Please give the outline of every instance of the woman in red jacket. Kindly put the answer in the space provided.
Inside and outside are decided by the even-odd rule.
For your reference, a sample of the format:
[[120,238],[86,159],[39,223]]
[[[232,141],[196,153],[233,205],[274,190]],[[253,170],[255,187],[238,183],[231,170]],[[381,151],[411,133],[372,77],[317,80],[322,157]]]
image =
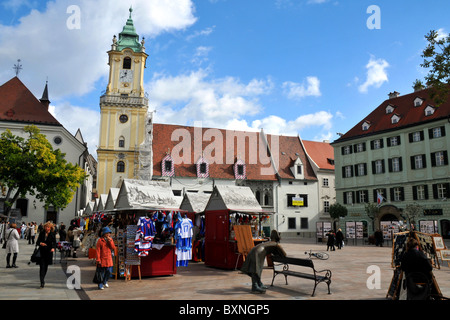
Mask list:
[[97,264],[101,269],[103,282],[98,285],[99,289],[102,290],[109,287],[107,283],[109,279],[111,274],[109,269],[113,266],[112,253],[115,249],[114,243],[111,237],[111,230],[107,227],[102,228],[102,234],[101,238],[97,242],[96,248],[97,254],[97,258],[96,260]]

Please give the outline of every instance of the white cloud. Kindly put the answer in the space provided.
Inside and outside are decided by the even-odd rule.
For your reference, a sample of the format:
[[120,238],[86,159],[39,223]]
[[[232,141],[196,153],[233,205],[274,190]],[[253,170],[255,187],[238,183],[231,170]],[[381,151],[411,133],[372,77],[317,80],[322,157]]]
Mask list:
[[371,56],[369,61],[366,66],[367,72],[367,79],[363,84],[359,86],[359,91],[362,93],[367,93],[369,88],[371,87],[380,88],[383,83],[388,82],[388,75],[386,70],[389,66],[389,64],[386,60],[382,59],[377,59],[373,56]]
[[[302,115],[295,119],[289,121],[273,114],[262,119],[252,121],[251,126],[247,121],[234,119],[227,122],[226,129],[253,131],[258,131],[264,128],[264,132],[269,134],[290,135],[297,135],[301,131],[310,127],[317,127],[324,131],[328,131],[331,129],[333,116],[330,112],[320,111],[315,113]],[[322,139],[324,136],[328,137],[331,133],[327,132],[321,135]]]
[[287,81],[289,82],[284,82],[282,86],[287,97],[291,99],[300,99],[309,96],[317,96],[315,97],[321,96],[320,87],[320,80],[316,77],[311,76],[306,78],[306,86],[304,82],[303,84]]
[[156,75],[146,87],[152,96],[150,109],[156,109],[155,121],[182,124],[191,124],[196,121],[202,121],[204,126],[221,127],[231,119],[240,119],[244,116],[255,115],[259,113],[261,108],[258,97],[268,93],[272,90],[273,85],[270,80],[253,79],[248,84],[242,83],[239,79],[232,77],[227,77],[219,79],[209,79],[208,70],[201,69],[190,73],[176,76]]
[[[120,33],[129,15],[130,3],[133,8],[132,16],[136,29],[141,37],[154,37],[164,32],[184,29],[195,23],[194,6],[192,0],[143,0],[121,1],[99,0],[95,1],[87,0],[57,0],[48,2],[46,8],[41,12],[34,9],[27,15],[20,18],[20,23],[13,26],[0,25],[0,82],[5,82],[14,76],[12,68],[17,59],[21,59],[23,67],[20,77],[25,80],[32,92],[41,92],[47,76],[52,89],[52,100],[65,97],[69,95],[80,96],[90,92],[99,80],[105,81],[108,74],[107,56],[106,52],[110,47],[113,35]],[[71,29],[67,28],[67,20],[72,18],[73,12],[67,13],[67,8],[75,4],[80,10],[79,28]],[[10,1],[11,5],[16,2]]]

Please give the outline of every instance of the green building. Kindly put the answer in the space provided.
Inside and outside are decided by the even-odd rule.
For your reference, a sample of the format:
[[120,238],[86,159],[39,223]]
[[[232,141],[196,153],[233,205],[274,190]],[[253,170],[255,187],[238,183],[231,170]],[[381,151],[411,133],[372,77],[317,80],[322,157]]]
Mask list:
[[[359,238],[368,238],[378,229],[384,232],[385,239],[389,239],[393,232],[398,230],[398,223],[409,227],[412,222],[416,230],[429,233],[439,233],[450,239],[450,168],[448,160],[448,150],[450,150],[450,100],[437,106],[430,97],[431,89],[425,89],[401,96],[398,92],[390,93],[389,98],[350,130],[332,143],[335,155],[335,170],[336,200],[348,208],[348,216],[340,220],[340,227],[351,237],[356,231]],[[373,214],[368,214],[366,208],[369,204],[376,210]]]

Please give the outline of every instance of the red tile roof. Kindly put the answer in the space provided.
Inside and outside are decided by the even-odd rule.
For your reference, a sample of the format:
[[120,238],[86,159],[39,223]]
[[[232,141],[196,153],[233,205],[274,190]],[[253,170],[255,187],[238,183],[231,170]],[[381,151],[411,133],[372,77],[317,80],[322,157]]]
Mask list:
[[322,142],[310,141],[302,140],[305,149],[310,158],[315,162],[319,169],[331,170],[335,170],[334,161],[334,149],[331,144],[326,142]]
[[[437,107],[430,97],[430,89],[425,89],[409,94],[389,99],[385,101],[366,117],[355,126],[333,143],[336,143],[355,138],[372,135],[404,128],[417,125],[421,123],[434,121],[444,119],[450,117],[450,99]],[[433,115],[425,116],[425,108],[432,106],[436,109]],[[414,107],[414,100],[418,97],[424,101],[420,106]],[[394,114],[400,117],[399,121],[393,124],[390,119]],[[367,121],[370,125],[369,130],[362,130],[362,124]],[[395,109],[392,113],[386,114],[386,108],[390,105]]]
[[12,79],[0,86],[0,121],[7,121],[54,125],[62,126],[50,113],[47,109],[29,90],[17,77],[12,78]]
[[[259,156],[260,140],[260,132],[249,132],[219,129],[203,128],[197,128],[186,126],[163,124],[153,124],[153,176],[162,176],[162,160],[169,151],[173,158],[186,156],[186,163],[175,163],[175,177],[197,177],[196,164],[201,155],[202,150],[209,164],[209,178],[235,180],[233,166],[238,159],[236,136],[245,137],[245,154],[242,158],[246,165],[246,180],[262,180],[277,181],[277,176],[267,156]],[[281,178],[293,179],[294,177],[290,169],[297,158],[297,152],[305,166],[305,179],[316,179],[313,171],[300,144],[298,137],[279,136],[280,165],[278,170]],[[195,150],[196,145],[194,139],[196,133],[203,136]],[[218,152],[209,154],[208,150],[214,149],[214,143],[218,143],[215,151],[223,151],[222,155]],[[221,137],[216,140],[216,136],[207,139],[205,134],[214,133]],[[227,142],[227,137],[234,137],[234,146]],[[180,153],[182,144],[189,154]],[[261,172],[261,168],[270,169],[270,174]],[[184,142],[183,138],[178,138],[178,134],[185,135],[188,140]],[[272,139],[271,134],[266,136],[270,146]]]

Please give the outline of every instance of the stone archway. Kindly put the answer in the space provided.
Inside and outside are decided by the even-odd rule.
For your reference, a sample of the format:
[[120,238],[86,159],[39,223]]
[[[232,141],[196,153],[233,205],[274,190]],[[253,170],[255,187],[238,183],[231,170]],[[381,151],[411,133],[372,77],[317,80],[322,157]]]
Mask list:
[[387,205],[380,207],[379,211],[375,220],[375,224],[376,228],[380,228],[380,222],[383,221],[398,221],[402,219],[401,216],[402,210],[392,205]]

